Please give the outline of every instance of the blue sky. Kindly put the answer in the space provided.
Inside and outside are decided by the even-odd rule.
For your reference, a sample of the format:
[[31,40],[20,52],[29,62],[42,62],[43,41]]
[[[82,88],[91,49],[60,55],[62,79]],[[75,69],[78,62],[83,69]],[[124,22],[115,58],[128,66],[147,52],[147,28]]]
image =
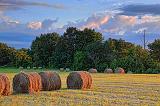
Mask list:
[[18,48],[24,47],[26,48],[30,47],[32,41],[35,37],[40,35],[42,33],[53,32],[57,32],[61,34],[64,32],[67,27],[73,26],[79,28],[79,29],[90,28],[94,29],[100,32],[104,35],[105,39],[109,38],[109,37],[118,39],[121,38],[136,44],[142,44],[141,38],[144,28],[147,32],[147,36],[148,42],[152,42],[155,38],[160,38],[160,1],[158,0],[67,0],[25,0],[0,0],[0,42],[4,42],[11,46]]

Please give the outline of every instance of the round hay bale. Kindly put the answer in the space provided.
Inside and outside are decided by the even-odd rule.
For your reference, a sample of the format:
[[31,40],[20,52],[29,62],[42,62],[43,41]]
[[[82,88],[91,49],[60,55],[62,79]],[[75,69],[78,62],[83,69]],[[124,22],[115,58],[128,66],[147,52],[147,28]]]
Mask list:
[[61,79],[59,75],[58,74],[58,73],[52,71],[48,71],[46,72],[40,72],[39,75],[41,76],[42,84],[42,90],[47,91],[55,90],[59,90],[61,87]]
[[0,95],[6,96],[10,95],[11,91],[10,93],[10,83],[9,79],[6,74],[0,74]]
[[63,72],[64,70],[64,68],[60,68],[60,71]]
[[14,76],[13,81],[13,91],[16,93],[31,93],[29,94],[36,92],[38,92],[42,89],[41,78],[39,74],[35,72],[27,73],[22,72]]
[[115,73],[124,74],[125,74],[125,70],[122,68],[116,68],[115,71]]
[[91,75],[87,72],[83,71],[76,71],[78,72],[74,72],[70,73],[68,77],[67,78],[67,88],[70,89],[90,89],[92,84],[92,79]]
[[92,68],[87,71],[90,73],[97,73],[97,69]]
[[65,71],[68,72],[71,70],[68,68],[66,68]]
[[114,73],[112,69],[105,69],[104,73],[106,73],[110,74]]
[[127,74],[133,74],[133,72],[132,71],[128,71]]

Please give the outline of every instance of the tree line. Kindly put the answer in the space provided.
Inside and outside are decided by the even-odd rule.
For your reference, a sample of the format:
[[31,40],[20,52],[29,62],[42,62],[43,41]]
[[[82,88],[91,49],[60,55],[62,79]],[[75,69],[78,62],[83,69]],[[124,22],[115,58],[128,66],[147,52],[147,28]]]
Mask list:
[[101,33],[97,32],[93,29],[88,29],[80,30],[74,27],[68,27],[62,36],[57,33],[52,33],[42,34],[33,41],[30,49],[21,49],[17,50],[14,48],[12,48],[3,43],[0,43],[0,66],[4,66],[25,67],[23,68],[32,67],[55,68],[59,69],[60,68],[68,68],[72,70],[87,70],[91,68],[96,68],[99,72],[103,72],[106,68],[110,68],[114,69],[118,67],[122,67],[127,71],[131,71],[135,73],[160,73],[160,39],[158,39],[148,45],[148,49],[144,49],[140,46],[126,41],[121,39],[114,39],[110,38],[105,41]]

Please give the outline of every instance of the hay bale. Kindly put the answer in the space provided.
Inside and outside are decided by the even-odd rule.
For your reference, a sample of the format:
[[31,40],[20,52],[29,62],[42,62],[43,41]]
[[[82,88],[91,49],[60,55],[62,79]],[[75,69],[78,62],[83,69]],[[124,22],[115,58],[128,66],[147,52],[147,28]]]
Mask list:
[[132,71],[128,71],[127,74],[133,74],[133,72]]
[[87,71],[90,73],[97,73],[97,69],[92,68]]
[[10,94],[10,82],[8,77],[6,77],[8,76],[4,74],[0,74],[0,95],[7,96]]
[[64,71],[64,68],[62,68],[58,69],[62,72]]
[[27,73],[22,72],[14,76],[13,81],[13,91],[16,93],[31,93],[29,94],[36,92],[38,92],[42,89],[41,78],[39,74],[35,72]]
[[125,70],[122,68],[116,68],[115,71],[115,73],[124,74],[125,74]]
[[67,88],[70,89],[90,89],[92,84],[92,79],[91,75],[87,72],[83,71],[76,71],[78,72],[74,72],[70,73],[68,77],[67,78]]
[[71,70],[68,68],[66,68],[65,71],[68,72]]
[[114,73],[112,69],[105,69],[104,73],[106,73],[110,74]]
[[46,72],[40,72],[39,75],[41,76],[42,84],[42,90],[47,91],[55,90],[59,90],[61,87],[61,79],[59,75],[58,74],[58,73],[52,71],[48,71]]

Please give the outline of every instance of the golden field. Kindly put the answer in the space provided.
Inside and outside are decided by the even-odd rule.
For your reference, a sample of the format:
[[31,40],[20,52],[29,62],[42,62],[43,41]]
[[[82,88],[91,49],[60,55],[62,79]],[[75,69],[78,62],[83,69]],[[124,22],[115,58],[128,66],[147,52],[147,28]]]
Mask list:
[[[43,91],[39,93],[30,95],[28,94],[13,94],[9,96],[1,97],[0,98],[0,106],[128,106],[126,105],[135,106],[151,106],[160,105],[160,75],[156,75],[132,74],[118,75],[120,74],[107,74],[99,73],[91,74],[93,79],[93,84],[92,89],[86,90],[68,90],[66,87],[66,79],[69,73],[65,72],[61,72],[58,74],[60,74],[62,81],[62,86],[61,90],[55,91]],[[7,73],[11,81],[15,73]]]

